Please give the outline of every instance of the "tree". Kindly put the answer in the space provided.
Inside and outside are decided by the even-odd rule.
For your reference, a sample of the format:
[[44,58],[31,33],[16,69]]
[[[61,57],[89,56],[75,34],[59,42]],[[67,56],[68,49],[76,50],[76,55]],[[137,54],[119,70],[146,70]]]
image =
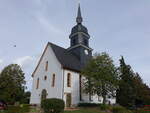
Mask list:
[[25,104],[29,104],[31,93],[30,91],[26,91],[28,92],[24,92],[24,94],[21,99],[20,102],[21,103]]
[[144,83],[142,79],[138,73],[136,73],[134,77],[134,82],[136,97],[135,104],[137,107],[143,105],[144,104],[149,105],[150,103],[150,88]]
[[134,74],[132,70],[130,65],[126,65],[126,64],[123,57],[120,60],[120,74],[119,89],[117,91],[117,103],[119,103],[119,104],[128,108],[134,107],[135,99],[136,95],[135,92],[135,88],[133,80]]
[[132,108],[139,107],[144,104],[150,104],[150,89],[145,83],[144,84],[142,79],[138,73],[134,73],[132,69],[131,70],[131,66],[126,64],[123,57],[120,60],[120,69],[119,67],[120,72],[119,89],[117,91],[117,103],[118,103],[123,106],[128,108]]
[[11,64],[9,65],[3,69],[0,75],[0,99],[10,103],[13,103],[17,101],[20,101],[23,95],[24,95],[25,86],[25,82],[24,78],[25,80],[24,74],[20,66],[16,64]]
[[117,69],[113,63],[113,61],[111,57],[106,53],[102,52],[104,53],[99,54],[95,54],[94,56],[88,63],[85,67],[82,72],[82,76],[83,74],[85,78],[86,78],[84,87],[84,91],[89,94],[89,97],[94,94],[96,94],[103,97],[103,104],[105,104],[107,100],[107,97],[111,97],[110,96],[114,97],[117,88],[117,84],[118,78]]
[[142,88],[143,95],[142,96],[142,100],[145,105],[150,105],[150,88],[147,86],[149,85],[143,84],[143,90]]
[[133,78],[134,85],[135,91],[136,92],[134,92],[136,96],[135,101],[135,106],[141,106],[143,103],[142,94],[143,96],[143,84],[144,86],[143,81],[142,79],[138,73],[137,72]]

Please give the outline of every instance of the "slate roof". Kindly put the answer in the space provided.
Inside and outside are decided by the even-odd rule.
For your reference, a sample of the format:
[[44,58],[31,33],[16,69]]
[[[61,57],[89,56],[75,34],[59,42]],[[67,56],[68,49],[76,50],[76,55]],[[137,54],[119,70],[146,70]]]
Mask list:
[[59,62],[62,64],[63,68],[64,68],[72,70],[79,72],[81,71],[81,65],[79,59],[74,55],[67,51],[69,50],[66,49],[61,47],[49,42],[50,46],[51,44],[52,49],[54,52]]
[[71,34],[77,33],[80,32],[87,33],[85,34],[89,35],[88,32],[87,28],[81,24],[78,24],[72,28]]

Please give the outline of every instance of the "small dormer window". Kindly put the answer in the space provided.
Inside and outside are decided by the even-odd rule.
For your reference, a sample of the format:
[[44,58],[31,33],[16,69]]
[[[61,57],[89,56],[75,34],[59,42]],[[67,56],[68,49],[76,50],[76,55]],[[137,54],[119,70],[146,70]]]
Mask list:
[[46,61],[45,67],[45,71],[48,71],[48,61]]

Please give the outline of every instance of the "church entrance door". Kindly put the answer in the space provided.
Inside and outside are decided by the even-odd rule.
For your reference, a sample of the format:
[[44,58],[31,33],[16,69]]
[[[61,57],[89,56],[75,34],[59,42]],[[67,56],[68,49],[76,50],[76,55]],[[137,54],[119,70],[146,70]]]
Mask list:
[[44,88],[42,91],[41,97],[41,101],[45,99],[46,99],[47,95],[47,92]]
[[67,93],[66,96],[66,107],[71,107],[72,99],[71,93]]

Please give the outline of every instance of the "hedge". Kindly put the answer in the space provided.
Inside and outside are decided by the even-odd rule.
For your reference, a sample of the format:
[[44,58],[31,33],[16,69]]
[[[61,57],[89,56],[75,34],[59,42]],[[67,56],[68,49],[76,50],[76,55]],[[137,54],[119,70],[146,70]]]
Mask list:
[[64,110],[65,105],[63,100],[55,98],[50,98],[52,99],[48,99],[42,100],[41,104],[41,108],[43,108],[44,112],[45,113],[62,113]]
[[101,104],[91,103],[80,103],[79,102],[78,107],[99,107],[100,105]]

